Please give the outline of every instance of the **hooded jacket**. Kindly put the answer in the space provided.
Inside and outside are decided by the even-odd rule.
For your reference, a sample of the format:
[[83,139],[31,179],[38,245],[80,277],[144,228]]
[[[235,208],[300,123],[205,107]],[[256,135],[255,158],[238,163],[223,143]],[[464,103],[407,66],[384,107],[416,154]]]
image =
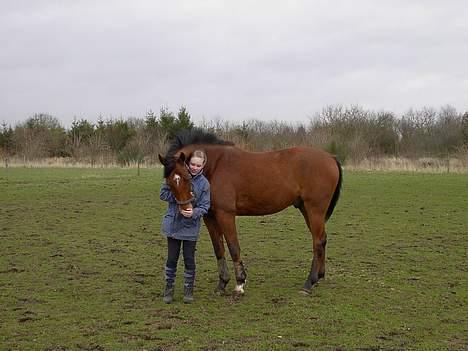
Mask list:
[[162,225],[162,234],[175,239],[182,240],[197,241],[199,237],[201,222],[202,217],[207,213],[210,207],[210,184],[203,174],[200,172],[191,179],[193,187],[194,199],[192,203],[193,209],[193,215],[189,218],[184,217],[179,211],[179,207],[169,187],[165,182],[160,189],[160,199],[168,202],[168,208],[166,213],[163,218]]

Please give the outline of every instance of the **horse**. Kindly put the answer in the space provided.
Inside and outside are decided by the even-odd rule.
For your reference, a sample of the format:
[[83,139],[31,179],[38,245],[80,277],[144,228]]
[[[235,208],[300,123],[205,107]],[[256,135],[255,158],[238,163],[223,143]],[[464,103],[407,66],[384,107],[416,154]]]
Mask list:
[[233,262],[236,281],[234,292],[240,295],[245,293],[246,272],[243,264],[235,220],[235,216],[262,216],[276,213],[292,205],[301,212],[312,236],[312,248],[313,256],[308,276],[301,291],[309,295],[313,286],[321,279],[325,277],[325,256],[327,237],[325,230],[325,223],[331,216],[338,201],[342,184],[342,168],[340,162],[332,155],[322,150],[309,147],[298,147],[266,152],[249,152],[236,147],[233,143],[219,139],[215,134],[197,128],[180,132],[170,140],[168,151],[164,157],[159,154],[159,159],[164,168],[164,177],[181,208],[189,207],[192,197],[190,183],[190,175],[185,164],[195,150],[202,149],[208,157],[203,173],[210,182],[211,196],[211,208],[203,218],[210,236],[217,261],[219,278],[215,291],[223,295],[230,278],[225,256],[224,239]]

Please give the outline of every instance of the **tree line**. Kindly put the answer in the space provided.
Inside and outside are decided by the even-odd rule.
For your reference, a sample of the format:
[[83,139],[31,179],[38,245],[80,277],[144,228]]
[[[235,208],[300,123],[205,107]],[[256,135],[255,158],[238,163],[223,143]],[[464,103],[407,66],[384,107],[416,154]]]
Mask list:
[[241,148],[253,151],[273,150],[294,146],[316,146],[335,154],[344,164],[348,160],[358,161],[369,157],[455,157],[468,154],[468,112],[458,112],[454,107],[411,109],[399,116],[391,112],[367,110],[359,106],[338,106],[326,106],[309,119],[309,123],[292,123],[288,122],[249,120],[238,123],[220,120],[205,121],[195,125],[187,109],[183,105],[176,114],[165,107],[160,109],[159,114],[149,111],[143,118],[111,119],[105,120],[100,116],[95,124],[87,119],[75,119],[69,129],[64,128],[56,117],[46,114],[36,114],[13,127],[2,123],[0,130],[0,154],[4,159],[15,158],[28,162],[53,157],[70,159],[77,162],[98,165],[114,164],[127,165],[137,163],[153,164],[158,162],[157,153],[164,153],[169,139],[182,129],[202,128],[213,132],[223,139],[232,141]]

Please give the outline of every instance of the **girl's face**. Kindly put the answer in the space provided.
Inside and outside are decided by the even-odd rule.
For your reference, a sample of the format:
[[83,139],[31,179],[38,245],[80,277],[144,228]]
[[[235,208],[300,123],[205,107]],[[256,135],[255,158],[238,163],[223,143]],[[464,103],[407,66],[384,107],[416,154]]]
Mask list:
[[197,174],[204,166],[204,159],[199,157],[195,157],[195,156],[191,158],[189,162],[189,169],[192,174]]

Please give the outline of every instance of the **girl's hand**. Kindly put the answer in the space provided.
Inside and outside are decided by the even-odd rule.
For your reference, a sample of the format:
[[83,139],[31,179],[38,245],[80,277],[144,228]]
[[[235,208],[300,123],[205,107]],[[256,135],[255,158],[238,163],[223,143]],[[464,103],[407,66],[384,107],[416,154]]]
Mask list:
[[183,210],[183,209],[180,211],[183,216],[187,218],[191,218],[193,214],[193,209],[191,208],[189,209]]

